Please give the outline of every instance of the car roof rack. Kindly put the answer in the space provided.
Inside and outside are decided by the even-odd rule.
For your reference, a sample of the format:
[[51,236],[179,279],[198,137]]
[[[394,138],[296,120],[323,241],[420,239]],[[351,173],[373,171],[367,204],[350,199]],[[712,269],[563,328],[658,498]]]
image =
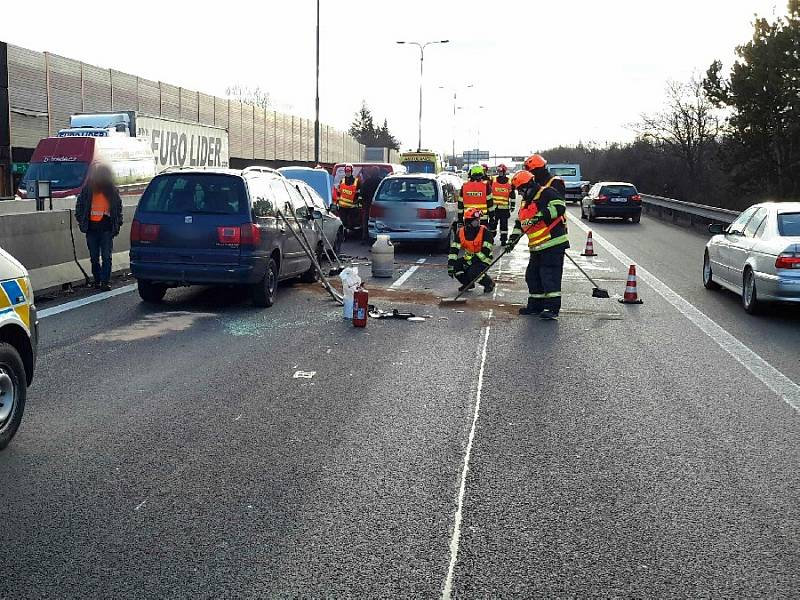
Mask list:
[[281,177],[285,177],[282,173],[276,169],[270,167],[262,166],[249,166],[244,168],[242,172],[243,174],[252,173],[262,173],[273,174]]

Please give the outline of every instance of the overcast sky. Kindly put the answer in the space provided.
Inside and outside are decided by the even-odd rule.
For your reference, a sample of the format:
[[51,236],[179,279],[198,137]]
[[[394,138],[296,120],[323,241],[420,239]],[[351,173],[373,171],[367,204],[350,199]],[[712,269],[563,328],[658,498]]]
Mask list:
[[[479,146],[495,153],[519,154],[560,144],[629,140],[633,135],[627,127],[642,112],[660,108],[667,79],[687,79],[695,69],[702,73],[716,57],[731,64],[735,46],[751,37],[753,15],[784,15],[785,0],[496,0],[492,2],[429,0],[321,0],[321,117],[324,122],[346,129],[363,98],[381,121],[385,117],[405,149],[417,145],[419,50],[395,44],[396,40],[450,39],[450,44],[428,47],[425,56],[423,146],[449,152],[455,132],[456,151]],[[277,109],[314,117],[315,0],[265,1],[192,2],[139,0],[125,3],[89,0],[74,2],[38,0],[31,6],[23,2],[4,3],[0,40],[219,95],[232,83],[260,86],[270,92]],[[473,83],[474,87],[459,92],[457,105],[464,107],[453,118],[453,93],[438,87],[460,88]]]

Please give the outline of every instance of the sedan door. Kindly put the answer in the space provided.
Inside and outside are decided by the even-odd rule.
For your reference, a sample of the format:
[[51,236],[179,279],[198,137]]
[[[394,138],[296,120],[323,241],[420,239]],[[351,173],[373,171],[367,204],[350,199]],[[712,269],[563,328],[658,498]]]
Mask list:
[[725,270],[725,279],[733,286],[737,288],[741,284],[744,266],[750,251],[754,243],[753,236],[756,227],[760,225],[761,219],[759,218],[755,228],[751,226],[759,215],[763,216],[767,213],[765,208],[755,206],[744,211],[731,225],[726,233],[724,243],[721,248],[721,255]]
[[[718,246],[719,270],[712,268],[716,276],[724,280],[734,286],[738,286],[741,281],[741,275],[736,276],[736,269],[735,265],[742,252],[738,246],[745,244],[744,231],[747,224],[758,209],[758,206],[753,206],[744,211],[725,231],[724,236],[720,240]],[[739,272],[741,273],[742,264],[739,268]]]

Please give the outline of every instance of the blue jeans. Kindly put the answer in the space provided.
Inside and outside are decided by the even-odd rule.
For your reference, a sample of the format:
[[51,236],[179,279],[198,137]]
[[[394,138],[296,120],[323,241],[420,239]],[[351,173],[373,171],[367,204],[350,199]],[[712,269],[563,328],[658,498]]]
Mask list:
[[112,269],[112,258],[113,236],[110,230],[93,231],[89,230],[86,235],[87,246],[90,254],[91,268],[95,283],[109,283]]

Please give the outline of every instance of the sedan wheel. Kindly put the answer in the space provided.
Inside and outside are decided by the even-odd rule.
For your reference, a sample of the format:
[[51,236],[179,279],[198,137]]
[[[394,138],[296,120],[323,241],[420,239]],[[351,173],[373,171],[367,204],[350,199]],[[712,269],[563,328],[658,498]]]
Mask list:
[[710,262],[710,258],[707,250],[704,255],[703,268],[702,274],[703,276],[703,284],[706,289],[713,290],[717,290],[721,287],[717,283],[713,281],[713,275]]
[[743,308],[750,314],[756,314],[760,311],[761,305],[757,296],[756,281],[752,269],[746,268],[744,276],[742,298]]
[[584,220],[587,218],[583,205],[581,203],[581,207],[580,218]]
[[596,217],[593,209],[590,206],[588,213],[588,221],[591,222],[596,222]]

